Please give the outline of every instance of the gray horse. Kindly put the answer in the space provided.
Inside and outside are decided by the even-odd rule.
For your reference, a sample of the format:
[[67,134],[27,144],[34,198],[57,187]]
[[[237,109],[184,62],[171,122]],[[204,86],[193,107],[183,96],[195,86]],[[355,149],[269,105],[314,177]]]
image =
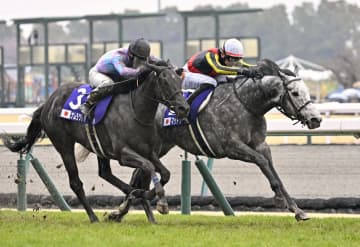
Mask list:
[[[207,141],[213,152],[212,158],[227,158],[249,162],[256,164],[268,180],[275,195],[275,202],[277,206],[285,206],[294,213],[297,220],[304,220],[308,219],[307,215],[297,206],[294,200],[290,197],[273,165],[270,148],[266,141],[266,120],[264,116],[268,111],[275,107],[288,117],[301,123],[310,129],[319,128],[321,121],[320,114],[310,100],[310,96],[306,84],[291,71],[281,69],[271,60],[266,59],[259,62],[258,66],[265,76],[261,79],[238,78],[232,83],[221,84],[215,90],[211,100],[204,110],[199,115],[198,120]],[[163,117],[166,107],[160,105],[156,117],[158,138],[155,143],[160,157],[166,154],[170,149],[176,145],[188,152],[197,155],[204,155],[194,141],[187,125],[164,128],[162,126]],[[148,188],[147,180],[142,171],[136,169],[130,184],[134,187]],[[164,167],[158,167],[160,174]]]
[[[99,176],[103,178],[126,194],[135,197],[146,198],[150,192],[133,188],[113,175],[110,166],[110,159],[118,160],[121,165],[142,169],[146,177],[150,177],[155,182],[153,192],[159,197],[161,202],[160,206],[167,206],[162,185],[166,183],[171,174],[163,174],[161,184],[155,173],[155,167],[162,166],[157,153],[153,151],[155,131],[154,117],[160,102],[172,108],[182,119],[188,115],[189,107],[181,93],[181,79],[170,67],[151,65],[147,64],[149,69],[139,87],[127,94],[121,94],[115,95],[105,118],[95,127],[104,151],[104,157],[98,157]],[[6,135],[2,136],[5,145],[13,152],[28,152],[44,130],[56,149],[60,153],[68,174],[71,188],[74,192],[85,209],[91,222],[98,221],[85,195],[78,171],[74,155],[74,142],[80,143],[91,151],[91,145],[89,141],[83,124],[67,120],[59,117],[62,107],[72,91],[81,84],[72,83],[64,84],[55,91],[44,104],[35,111],[31,122],[28,128],[26,136],[16,140]]]

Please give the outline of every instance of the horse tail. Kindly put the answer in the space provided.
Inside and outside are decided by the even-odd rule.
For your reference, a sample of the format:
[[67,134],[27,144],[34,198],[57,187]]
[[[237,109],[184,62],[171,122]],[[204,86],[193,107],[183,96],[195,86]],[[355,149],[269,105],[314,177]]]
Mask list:
[[25,136],[19,138],[15,138],[7,134],[3,135],[1,139],[2,139],[5,146],[12,152],[27,153],[31,150],[31,148],[38,139],[44,136],[44,131],[43,133],[40,117],[43,109],[43,105],[42,105],[33,113],[32,120],[29,125],[27,129],[27,132]]

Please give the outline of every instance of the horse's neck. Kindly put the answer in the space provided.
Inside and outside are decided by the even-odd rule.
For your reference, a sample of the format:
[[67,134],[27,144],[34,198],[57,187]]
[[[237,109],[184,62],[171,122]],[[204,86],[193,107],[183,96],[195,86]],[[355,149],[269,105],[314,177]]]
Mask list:
[[153,123],[158,105],[158,101],[155,101],[156,95],[155,89],[153,85],[152,81],[147,80],[142,83],[140,87],[133,91],[131,97],[131,102],[134,114],[137,121],[143,124],[148,125]]
[[244,83],[240,82],[236,83],[236,91],[240,101],[246,109],[250,112],[255,115],[262,116],[276,105],[270,100],[268,95],[262,87],[261,82],[256,79],[258,81],[254,81],[250,78]]

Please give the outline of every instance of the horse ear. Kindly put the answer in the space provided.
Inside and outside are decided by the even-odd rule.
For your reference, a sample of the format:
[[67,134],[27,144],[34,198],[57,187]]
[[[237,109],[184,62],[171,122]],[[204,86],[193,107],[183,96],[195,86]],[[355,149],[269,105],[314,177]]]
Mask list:
[[157,72],[155,73],[160,73],[163,67],[164,66],[159,66],[154,64],[146,63],[146,67],[150,68],[151,70]]
[[284,73],[283,69],[280,69],[279,72],[280,77],[286,77],[286,73]]
[[292,76],[296,77],[296,74],[292,71],[288,69],[280,69],[279,72],[280,76]]
[[299,66],[297,65],[295,65],[294,72],[296,76],[298,76],[299,68]]

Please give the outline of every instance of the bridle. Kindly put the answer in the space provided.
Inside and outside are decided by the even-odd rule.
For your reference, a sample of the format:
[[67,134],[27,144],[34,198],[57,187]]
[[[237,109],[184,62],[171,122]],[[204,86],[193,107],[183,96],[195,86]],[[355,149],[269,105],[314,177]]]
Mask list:
[[[257,115],[253,110],[248,107],[247,107],[246,103],[242,100],[237,90],[236,90],[237,88],[241,88],[250,78],[242,76],[238,76],[237,78],[243,78],[243,79],[238,87],[236,88],[236,84],[237,80],[234,80],[233,83],[233,90],[236,97],[239,101],[245,108],[246,110],[252,114],[252,115],[257,116]],[[255,79],[253,78],[251,78],[254,83],[256,83]]]
[[[284,90],[285,88],[285,93],[281,95],[280,100],[280,105],[276,107],[279,111],[292,120],[299,120],[295,124],[299,122],[303,124],[305,124],[306,119],[304,119],[304,118],[300,113],[308,104],[313,103],[311,100],[306,101],[303,105],[299,106],[298,107],[295,103],[288,87],[293,82],[302,80],[303,79],[297,77],[288,81],[286,77],[280,75],[281,81],[282,79]],[[295,114],[290,114],[285,111],[284,108],[286,98],[288,98],[289,103],[290,101],[291,106],[294,110]]]
[[[302,79],[297,77],[293,79],[289,80],[284,76],[280,75],[279,77],[281,78],[284,90],[285,90],[284,94],[281,95],[280,100],[280,104],[276,107],[279,111],[292,120],[299,120],[295,123],[296,125],[299,121],[300,123],[305,124],[306,119],[304,119],[304,118],[300,113],[308,104],[313,103],[311,100],[306,101],[302,106],[298,107],[296,105],[290,93],[289,87],[288,86],[292,83],[296,81],[300,81]],[[241,81],[240,85],[236,88],[236,80],[234,80],[233,85],[233,90],[237,98],[247,110],[248,111],[254,115],[256,115],[254,111],[250,109],[246,105],[241,98],[236,89],[242,87],[249,79],[250,78],[245,78]],[[284,108],[286,98],[288,98],[291,105],[294,110],[295,114],[290,114],[285,111]],[[260,90],[265,96],[265,93],[261,87]],[[253,82],[255,82],[256,81],[252,78]]]
[[[157,103],[161,103],[169,107],[171,110],[175,108],[175,101],[174,99],[179,93],[182,97],[182,92],[179,88],[179,90],[177,90],[168,97],[166,97],[164,91],[160,85],[159,84],[159,79],[155,82],[156,86],[159,89],[161,97],[160,99],[147,95],[149,94],[144,94],[144,98],[145,97]],[[171,68],[165,67],[164,67],[158,72],[153,71],[148,75],[153,74],[159,78],[162,73],[167,70],[171,70]]]

